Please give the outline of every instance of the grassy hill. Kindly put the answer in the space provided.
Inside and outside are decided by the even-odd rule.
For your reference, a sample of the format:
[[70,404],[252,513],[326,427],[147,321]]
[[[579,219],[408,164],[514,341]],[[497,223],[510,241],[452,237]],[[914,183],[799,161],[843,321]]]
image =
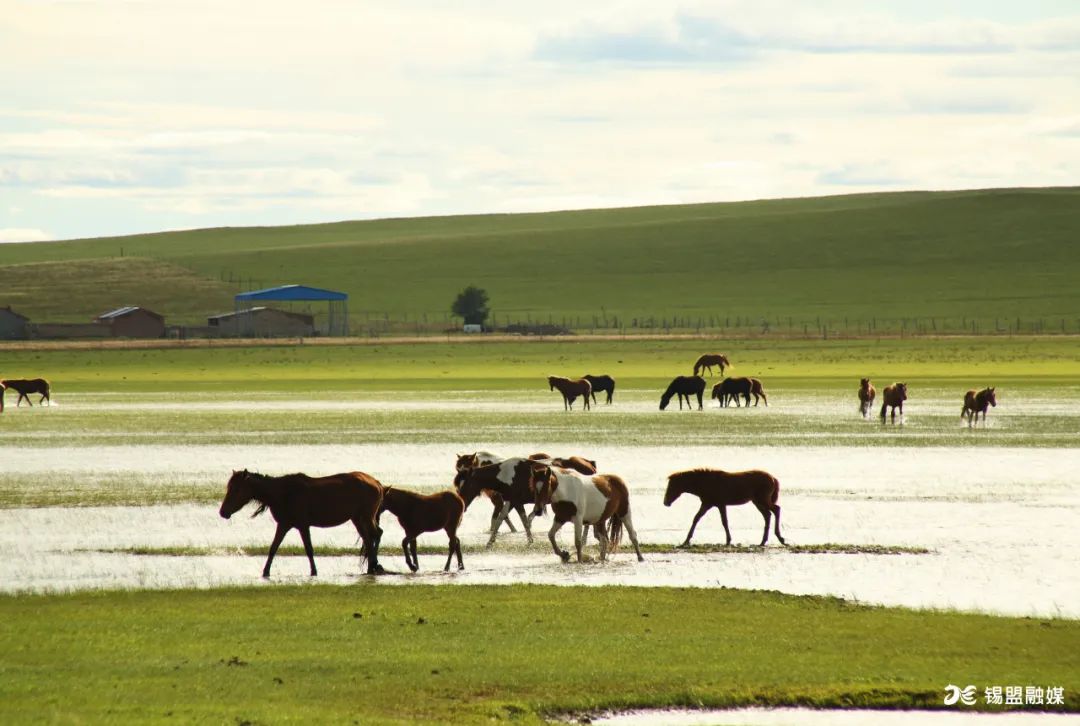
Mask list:
[[487,289],[499,324],[511,319],[562,323],[589,328],[594,318],[617,317],[621,325],[676,319],[684,325],[759,325],[763,317],[778,327],[813,325],[817,319],[849,323],[917,318],[934,327],[978,319],[980,331],[1017,320],[1047,319],[1050,330],[1080,326],[1080,252],[1080,188],[870,194],[819,198],[529,214],[396,219],[272,228],[226,228],[0,247],[0,302],[39,320],[85,320],[116,304],[145,304],[176,322],[198,323],[207,315],[229,309],[234,291],[291,282],[348,291],[352,323],[357,332],[385,317],[442,325],[455,293],[471,282]]

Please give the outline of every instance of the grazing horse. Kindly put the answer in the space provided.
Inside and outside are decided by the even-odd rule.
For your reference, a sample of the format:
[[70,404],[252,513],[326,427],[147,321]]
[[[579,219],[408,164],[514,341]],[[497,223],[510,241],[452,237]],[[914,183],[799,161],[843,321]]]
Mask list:
[[983,414],[983,423],[985,424],[988,406],[996,407],[995,387],[989,387],[980,391],[970,390],[966,392],[961,417],[962,419],[967,415],[969,427],[973,425],[973,416],[974,418],[974,423],[978,423],[978,416],[980,412]]
[[685,540],[680,547],[688,547],[696,527],[701,518],[714,506],[719,509],[726,535],[726,544],[731,545],[732,541],[726,510],[727,505],[739,505],[752,501],[764,517],[765,523],[761,547],[768,543],[770,516],[775,514],[775,533],[782,545],[786,543],[780,531],[779,481],[767,472],[757,470],[732,472],[705,468],[677,472],[669,475],[664,500],[664,506],[671,506],[683,492],[700,497],[701,504]]
[[443,571],[447,571],[456,552],[459,571],[464,569],[460,540],[456,534],[465,509],[464,501],[457,491],[447,490],[428,495],[391,487],[386,487],[380,512],[389,511],[396,516],[405,534],[402,544],[407,566],[414,572],[418,571],[417,546],[418,534],[445,530],[449,540],[449,553]]
[[533,538],[530,525],[530,521],[525,512],[525,505],[534,499],[529,488],[529,472],[532,465],[538,463],[533,460],[520,457],[511,457],[500,463],[463,469],[455,477],[454,484],[462,498],[466,509],[481,492],[491,492],[499,495],[504,503],[501,511],[492,523],[487,548],[493,546],[501,522],[508,517],[511,507],[516,511],[524,527],[528,541],[532,542]]
[[880,412],[880,417],[883,424],[886,422],[886,409],[891,408],[891,421],[895,424],[897,408],[899,408],[901,423],[903,423],[903,403],[907,398],[907,388],[906,383],[894,383],[893,385],[885,387],[882,392],[883,403]]
[[374,478],[362,472],[343,473],[315,478],[300,473],[277,477],[268,476],[245,470],[232,473],[218,514],[226,520],[253,499],[260,504],[252,516],[256,516],[268,509],[278,524],[262,574],[265,579],[270,576],[271,564],[282,541],[289,530],[296,528],[300,533],[310,566],[310,576],[317,576],[309,527],[334,527],[351,520],[360,535],[368,561],[367,574],[377,574],[383,571],[378,562],[378,549],[382,531],[378,525],[378,515],[384,496],[382,485]]
[[606,392],[607,396],[606,403],[611,405],[615,388],[615,380],[611,377],[607,375],[600,375],[597,376],[586,374],[583,379],[590,381],[592,402],[596,404],[596,392]]
[[555,553],[565,562],[570,562],[570,553],[559,548],[554,537],[565,523],[572,520],[575,528],[575,544],[578,563],[584,560],[582,551],[587,535],[585,525],[592,524],[600,547],[600,561],[605,560],[608,552],[616,550],[625,528],[632,542],[639,562],[643,560],[630,513],[628,487],[619,476],[607,474],[583,475],[572,470],[555,468],[536,462],[531,465],[529,486],[534,493],[536,507],[550,503],[554,512],[554,521],[549,533],[549,540]]
[[713,365],[719,366],[721,377],[724,373],[725,367],[730,367],[730,363],[724,354],[704,354],[694,363],[693,375],[697,376],[700,373],[706,370],[711,374]]
[[[18,393],[17,403],[17,407],[21,405],[21,401],[25,398],[29,406],[33,406],[29,396],[31,394],[40,394],[39,405],[48,400],[51,405],[50,390],[50,385],[48,381],[44,379],[39,378],[37,379],[8,379],[0,381],[0,397],[2,397],[4,389],[10,389]],[[3,410],[1,403],[0,410]]]
[[760,381],[754,378],[741,377],[739,378],[726,378],[712,388],[712,399],[720,399],[720,406],[725,407],[733,401],[738,407],[740,395],[748,407],[750,403],[750,396],[754,395],[754,405],[758,406],[759,400],[764,400],[767,408],[767,399]]
[[693,410],[689,396],[696,395],[699,406],[699,410],[703,410],[703,395],[705,387],[705,379],[696,376],[679,376],[673,379],[661,397],[660,410],[665,410],[673,396],[678,395],[679,406],[681,411],[684,397],[689,410]]
[[876,395],[876,391],[869,378],[862,378],[860,384],[858,395],[860,403],[860,412],[864,419],[870,415]]
[[592,392],[591,383],[585,378],[573,380],[555,376],[549,376],[547,380],[552,391],[558,388],[564,399],[564,410],[572,410],[572,405],[578,396],[583,397],[584,407],[587,410],[591,409],[589,400]]

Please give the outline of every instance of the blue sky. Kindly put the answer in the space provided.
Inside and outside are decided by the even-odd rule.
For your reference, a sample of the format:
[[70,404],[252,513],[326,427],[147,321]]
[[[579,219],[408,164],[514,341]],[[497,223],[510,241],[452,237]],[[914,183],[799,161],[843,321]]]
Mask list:
[[382,217],[697,202],[887,190],[1078,184],[1080,164],[1080,2],[796,2],[715,0],[710,2],[391,3],[170,0],[0,0],[0,241],[28,241],[227,225],[268,225]]

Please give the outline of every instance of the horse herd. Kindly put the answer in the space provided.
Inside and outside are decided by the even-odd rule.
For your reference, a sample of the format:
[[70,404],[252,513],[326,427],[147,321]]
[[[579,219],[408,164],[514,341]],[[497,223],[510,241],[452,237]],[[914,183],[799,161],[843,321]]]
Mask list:
[[[417,538],[420,533],[444,531],[448,538],[448,555],[443,571],[448,571],[456,555],[458,570],[464,569],[460,538],[457,533],[465,511],[482,493],[493,503],[487,547],[492,547],[503,524],[516,531],[508,516],[515,510],[529,542],[533,542],[532,521],[550,506],[553,522],[547,534],[553,551],[564,562],[570,562],[572,553],[559,547],[555,536],[564,525],[572,522],[577,562],[586,561],[583,551],[591,525],[602,562],[618,548],[625,531],[640,562],[643,558],[633,522],[627,484],[619,475],[598,473],[596,462],[579,456],[553,457],[543,453],[505,458],[483,451],[457,456],[453,487],[428,495],[384,484],[361,471],[314,478],[300,473],[277,477],[246,471],[233,471],[218,513],[226,520],[251,501],[259,503],[252,517],[269,510],[277,524],[262,575],[269,578],[274,557],[285,535],[293,528],[299,531],[313,576],[317,575],[310,533],[311,527],[334,527],[351,521],[362,541],[360,556],[367,561],[367,574],[384,573],[378,557],[383,529],[378,525],[383,511],[395,515],[405,535],[401,544],[408,569],[418,571]],[[662,502],[669,507],[684,493],[698,497],[701,503],[682,546],[689,546],[700,519],[713,507],[719,509],[728,546],[732,541],[725,507],[753,502],[765,520],[761,546],[767,544],[771,520],[778,540],[786,545],[780,531],[779,483],[774,476],[759,470],[734,472],[702,468],[671,473]]]

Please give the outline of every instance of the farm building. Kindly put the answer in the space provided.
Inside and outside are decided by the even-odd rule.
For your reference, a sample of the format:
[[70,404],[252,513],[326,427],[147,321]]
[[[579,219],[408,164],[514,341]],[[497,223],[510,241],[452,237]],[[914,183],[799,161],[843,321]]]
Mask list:
[[126,306],[104,313],[96,318],[94,322],[108,327],[112,337],[141,338],[156,338],[163,337],[165,333],[165,317],[145,308],[134,306]]
[[[235,296],[236,314],[241,321],[248,314],[241,306],[261,302],[284,302],[291,305],[295,303],[326,302],[326,316],[315,325],[315,333],[330,336],[344,336],[348,334],[348,312],[347,303],[348,297],[346,293],[294,284],[241,293]],[[251,329],[251,326],[244,327],[246,323],[240,322],[241,329]]]
[[10,306],[0,308],[0,339],[23,339],[28,337],[31,326],[28,318],[12,310]]
[[206,320],[212,335],[227,337],[301,337],[314,335],[315,330],[314,319],[312,315],[297,313],[266,307],[254,307],[248,309],[212,316]]

